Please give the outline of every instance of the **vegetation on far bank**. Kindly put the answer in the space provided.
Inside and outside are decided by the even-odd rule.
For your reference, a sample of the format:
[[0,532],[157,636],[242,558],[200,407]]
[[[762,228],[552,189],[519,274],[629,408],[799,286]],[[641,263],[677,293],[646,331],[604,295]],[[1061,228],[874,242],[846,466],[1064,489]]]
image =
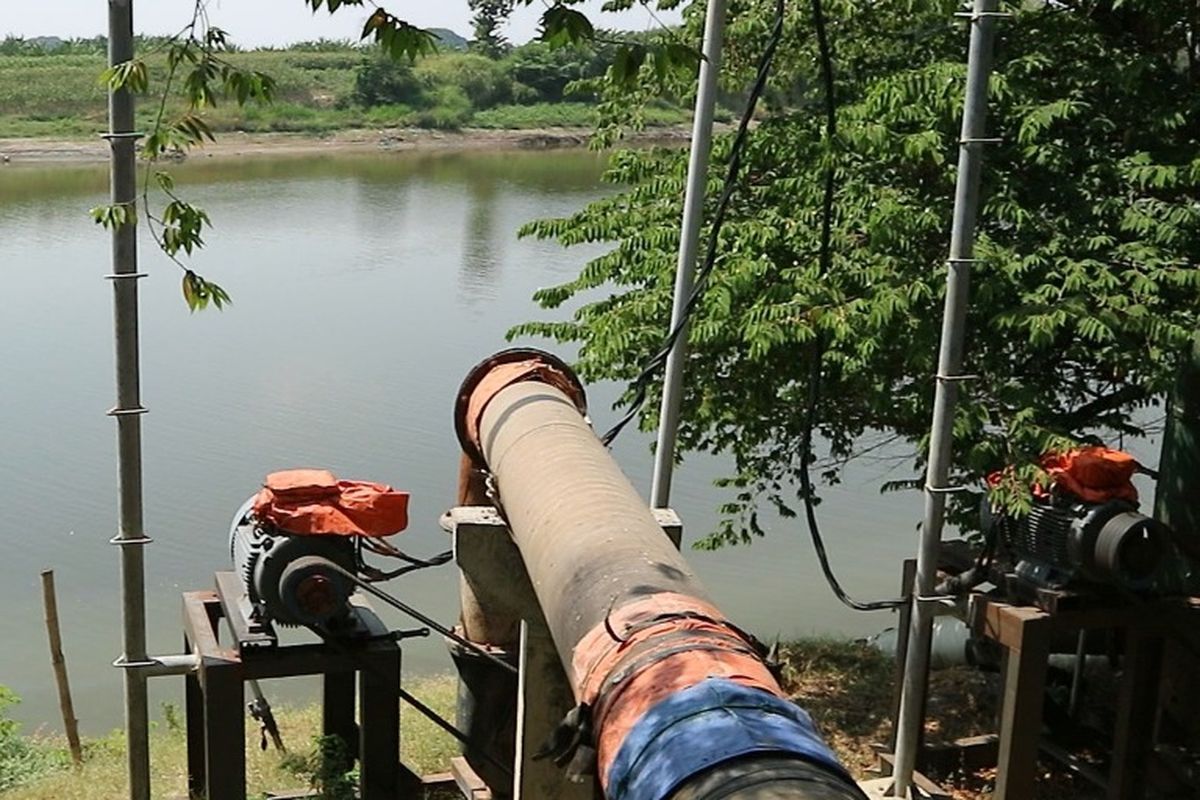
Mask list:
[[[275,102],[265,105],[222,103],[204,113],[213,131],[326,133],[343,129],[400,127],[517,129],[562,127],[589,128],[597,123],[596,96],[571,84],[600,77],[611,59],[603,50],[576,46],[553,49],[543,42],[531,42],[493,56],[446,47],[413,63],[388,59],[376,48],[331,41],[300,43],[287,48],[228,52],[228,60],[241,68],[266,73],[276,81]],[[51,47],[12,37],[0,43],[0,137],[82,138],[92,136],[106,124],[106,91],[98,79],[106,65],[103,38],[57,42]],[[166,55],[153,38],[140,42],[150,68],[149,98],[161,95]],[[645,116],[646,125],[678,125],[686,122],[690,114],[676,102],[660,101]],[[142,102],[139,108],[139,125],[149,129],[158,110],[154,103]],[[184,108],[183,90],[177,86],[170,103]]]

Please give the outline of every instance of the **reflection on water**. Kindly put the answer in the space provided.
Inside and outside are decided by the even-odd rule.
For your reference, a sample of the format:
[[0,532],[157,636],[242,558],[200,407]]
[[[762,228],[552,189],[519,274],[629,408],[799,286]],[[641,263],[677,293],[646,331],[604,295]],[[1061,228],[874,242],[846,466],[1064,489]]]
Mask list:
[[[228,519],[269,470],[302,465],[326,466],[347,477],[384,480],[412,491],[412,524],[402,545],[414,553],[436,553],[447,545],[436,519],[454,497],[458,453],[451,423],[452,400],[460,380],[478,359],[505,345],[504,334],[515,323],[571,311],[542,312],[529,301],[534,289],[569,279],[602,249],[516,239],[517,228],[533,218],[569,214],[608,190],[598,182],[604,163],[591,153],[413,154],[212,161],[195,159],[172,169],[184,195],[210,211],[215,226],[195,267],[234,295],[230,310],[190,315],[179,296],[179,273],[143,236],[142,333],[146,517],[153,544],[147,552],[149,642],[158,653],[179,648],[179,592],[211,585],[213,570],[228,568]],[[120,677],[109,665],[119,649],[118,556],[107,544],[115,524],[115,434],[103,411],[112,405],[111,306],[107,238],[85,211],[105,201],[106,173],[99,165],[48,169],[0,167],[0,368],[0,506],[7,510],[0,534],[6,555],[0,576],[5,641],[21,644],[0,649],[0,680],[27,698],[19,716],[39,724],[57,719],[44,651],[37,575],[46,567],[56,569],[66,652],[84,728],[95,733],[120,723]],[[839,607],[822,582],[802,527],[768,519],[773,536],[751,547],[688,556],[727,613],[765,638],[815,632],[870,633],[889,623],[886,615],[855,615]],[[827,493],[822,512],[831,555],[848,590],[865,596],[894,594],[900,560],[914,550],[919,497],[876,495],[879,474],[868,469]],[[710,530],[722,495],[711,483],[723,470],[719,459],[690,458],[679,472],[673,499],[692,541]],[[406,576],[389,587],[403,598],[446,621],[456,614],[456,578],[448,568]],[[640,490],[649,484],[649,438],[630,430],[617,444],[615,454]],[[428,639],[405,647],[406,670],[449,670],[441,643]],[[592,416],[602,428],[611,420],[612,386],[591,387]],[[159,700],[179,697],[175,681],[154,683]]]

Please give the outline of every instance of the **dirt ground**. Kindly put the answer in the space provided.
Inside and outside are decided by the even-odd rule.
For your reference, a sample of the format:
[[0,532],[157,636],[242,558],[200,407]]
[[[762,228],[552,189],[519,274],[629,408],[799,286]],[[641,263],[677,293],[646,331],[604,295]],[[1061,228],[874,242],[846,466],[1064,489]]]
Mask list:
[[[876,745],[889,741],[894,687],[894,663],[867,645],[842,642],[804,642],[783,648],[784,684],[796,702],[809,711],[827,740],[858,779],[876,777]],[[928,744],[947,744],[957,739],[995,732],[999,692],[999,675],[964,667],[937,671],[931,674],[926,732]],[[1041,761],[1037,800],[1089,800],[1100,796],[1093,785],[1067,771]],[[957,800],[989,800],[994,783],[995,769],[987,769],[969,774],[955,773],[931,776]],[[1096,697],[1111,697],[1103,686],[1096,686]]]

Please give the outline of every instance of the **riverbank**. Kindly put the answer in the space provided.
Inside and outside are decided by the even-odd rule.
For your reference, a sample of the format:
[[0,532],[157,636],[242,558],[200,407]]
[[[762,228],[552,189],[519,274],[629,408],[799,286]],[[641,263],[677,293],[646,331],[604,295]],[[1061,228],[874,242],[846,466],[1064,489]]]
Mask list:
[[[515,130],[476,129],[469,128],[453,131],[416,128],[349,129],[330,134],[229,132],[193,151],[187,159],[231,159],[260,156],[303,156],[335,153],[537,150],[586,147],[593,131],[589,128],[538,128]],[[33,164],[102,162],[109,158],[107,142],[97,137],[93,139],[0,138],[0,167]],[[684,145],[690,138],[690,129],[683,127],[660,127],[629,135],[624,141],[633,145],[665,144]]]

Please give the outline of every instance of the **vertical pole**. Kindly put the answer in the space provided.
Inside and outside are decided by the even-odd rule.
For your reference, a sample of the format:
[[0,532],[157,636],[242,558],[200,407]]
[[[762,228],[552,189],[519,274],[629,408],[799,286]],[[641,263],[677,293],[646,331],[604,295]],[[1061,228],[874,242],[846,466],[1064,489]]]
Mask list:
[[81,765],[83,760],[77,720],[75,714],[69,685],[68,674],[62,649],[53,570],[46,570],[41,573],[43,593],[43,600],[52,665],[55,675],[60,704],[60,709],[72,759],[76,766]]
[[[126,223],[112,227],[112,247],[114,311],[117,404],[109,413],[117,419],[119,478],[119,532],[113,543],[120,545],[122,594],[123,652],[118,664],[124,667],[125,707],[130,800],[149,800],[148,702],[145,676],[137,666],[146,662],[143,546],[146,542],[143,524],[140,414],[144,413],[140,400],[136,226],[132,214]],[[126,87],[109,93],[109,131],[106,137],[111,147],[111,203],[133,210],[136,203],[136,140],[133,96]],[[109,65],[115,65],[134,58],[132,0],[108,0],[108,33]]]
[[981,146],[985,136],[987,92],[992,56],[997,0],[973,0],[966,87],[944,310],[925,490],[925,501],[913,604],[913,610],[897,728],[894,797],[907,797],[915,765],[923,721],[932,621],[931,606],[919,598],[933,594],[944,515],[952,447],[953,421],[963,358],[963,341],[978,203],[981,167]]
[[[685,307],[692,293],[711,151],[713,120],[725,20],[726,0],[708,0],[697,95],[696,100],[673,303],[671,330],[683,322]],[[675,343],[666,362],[660,418],[651,491],[651,508],[668,507],[679,423],[684,365],[686,360],[687,331],[685,326]]]

